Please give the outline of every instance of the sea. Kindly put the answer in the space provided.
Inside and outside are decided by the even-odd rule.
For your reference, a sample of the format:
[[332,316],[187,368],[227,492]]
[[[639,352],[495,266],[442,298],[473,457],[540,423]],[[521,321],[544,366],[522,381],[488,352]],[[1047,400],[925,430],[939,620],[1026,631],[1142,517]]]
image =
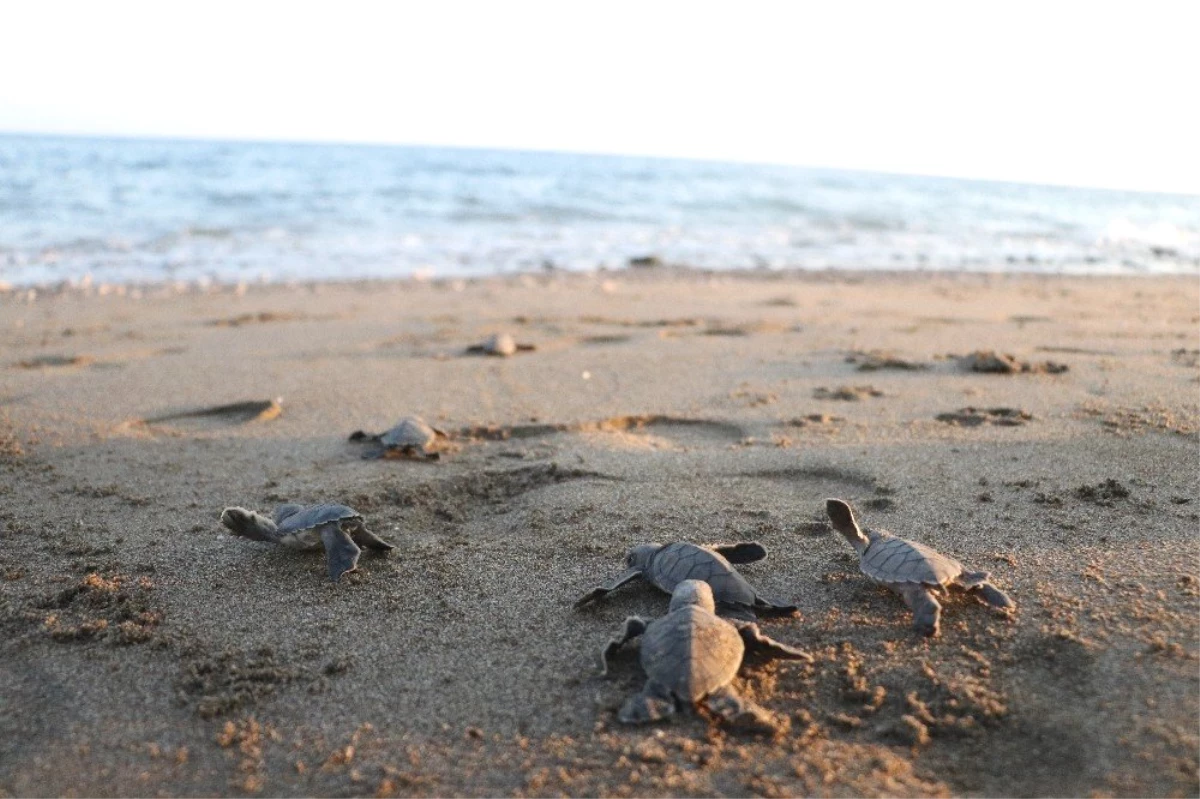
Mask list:
[[1144,193],[783,166],[658,158],[432,147],[85,138],[0,134],[0,286],[31,287],[68,284],[235,283],[406,277],[453,278],[560,270],[618,270],[658,264],[708,270],[943,270],[1124,275],[1200,274],[1200,196]]

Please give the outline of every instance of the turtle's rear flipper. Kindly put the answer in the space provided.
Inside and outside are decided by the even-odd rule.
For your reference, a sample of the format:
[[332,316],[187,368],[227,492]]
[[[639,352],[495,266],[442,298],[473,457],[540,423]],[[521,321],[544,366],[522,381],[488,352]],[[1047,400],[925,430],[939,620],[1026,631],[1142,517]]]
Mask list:
[[716,602],[716,609],[717,615],[727,619],[734,619],[752,623],[757,621],[758,617],[753,606],[738,602],[722,601]]
[[728,685],[718,689],[704,699],[704,705],[712,712],[734,728],[746,732],[772,734],[780,733],[781,727],[779,721],[769,711],[742,698]]
[[676,711],[676,706],[672,697],[665,691],[653,683],[648,683],[642,692],[629,698],[623,705],[618,713],[618,719],[624,724],[644,724],[658,721],[673,715]]
[[223,511],[220,520],[222,524],[237,536],[259,541],[276,542],[278,537],[276,524],[270,519],[255,512],[238,507],[230,507]]
[[712,549],[734,564],[744,564],[756,562],[763,559],[767,556],[767,550],[761,543],[753,542],[742,542],[726,545],[714,545]]
[[378,551],[389,551],[396,548],[395,546],[385,541],[370,531],[363,524],[359,524],[351,530],[350,534],[354,543],[362,547]]
[[781,604],[766,600],[760,597],[756,597],[753,609],[759,617],[797,617],[801,615],[798,606]]
[[344,573],[355,570],[361,550],[346,532],[336,523],[327,523],[320,528],[320,534],[326,553],[328,574],[331,580],[336,582]]
[[1016,604],[1008,595],[996,587],[987,580],[988,574],[982,573],[965,573],[959,578],[966,588],[977,593],[990,606],[1001,609],[1016,609]]
[[737,624],[737,628],[748,650],[777,659],[800,660],[812,663],[813,659],[811,655],[803,651],[782,643],[763,634],[755,624]]
[[641,569],[631,568],[612,579],[593,589],[574,603],[574,608],[578,609],[591,602],[601,598],[608,593],[641,576]]
[[937,636],[939,629],[941,606],[930,591],[923,585],[915,584],[909,584],[897,590],[913,613],[913,626],[919,632],[927,636]]

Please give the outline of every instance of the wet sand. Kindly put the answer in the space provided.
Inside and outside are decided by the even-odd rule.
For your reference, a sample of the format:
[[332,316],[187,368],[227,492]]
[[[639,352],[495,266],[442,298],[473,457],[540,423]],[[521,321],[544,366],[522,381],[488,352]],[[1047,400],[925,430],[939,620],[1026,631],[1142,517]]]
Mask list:
[[[0,299],[0,795],[1197,795],[1200,709],[1200,290],[1195,279],[882,274],[718,275],[648,270],[456,282],[404,282],[101,294],[96,288]],[[749,664],[735,686],[787,723],[778,738],[739,735],[694,712],[652,728],[624,728],[614,712],[644,681],[633,650],[617,658],[607,678],[597,676],[596,653],[626,616],[665,613],[668,596],[636,583],[581,611],[571,602],[621,569],[628,545],[680,539],[698,542],[762,541],[770,556],[740,570],[765,596],[798,604],[803,618],[764,620],[766,634],[814,654],[814,664]],[[865,523],[915,538],[992,575],[1020,606],[1009,618],[958,592],[946,599],[940,638],[916,636],[902,600],[861,576],[851,547],[824,522],[824,497],[851,500]],[[230,537],[217,520],[229,504],[266,511],[282,501],[351,503],[396,550],[386,557],[364,552],[358,572],[329,584],[321,556]],[[439,461],[367,460],[352,431],[379,431],[414,413],[451,434]],[[501,359],[463,352],[499,330],[537,349]]]

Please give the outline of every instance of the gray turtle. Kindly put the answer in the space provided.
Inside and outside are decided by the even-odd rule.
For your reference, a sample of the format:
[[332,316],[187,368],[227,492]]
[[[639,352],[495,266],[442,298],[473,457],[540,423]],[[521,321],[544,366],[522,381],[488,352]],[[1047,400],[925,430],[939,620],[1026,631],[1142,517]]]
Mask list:
[[379,447],[364,454],[363,458],[410,458],[428,460],[438,460],[441,454],[437,449],[439,442],[447,437],[444,432],[427,424],[421,417],[411,416],[402,419],[390,429],[381,434],[371,435],[359,430],[350,435],[349,440],[359,442],[363,441],[377,443]]
[[221,516],[221,523],[236,535],[253,540],[273,542],[298,550],[312,550],[323,546],[326,552],[327,568],[330,579],[336,581],[345,573],[356,569],[361,547],[379,551],[390,551],[395,547],[369,531],[358,513],[346,505],[326,504],[307,506],[288,503],[276,508],[273,520],[255,512],[238,507],[225,508]]
[[498,333],[488,336],[483,342],[467,347],[466,352],[470,354],[479,354],[500,357],[507,357],[523,351],[532,351],[536,349],[535,345],[517,343],[509,333]]
[[932,594],[953,585],[975,592],[989,605],[998,609],[1011,610],[1017,606],[1007,595],[989,582],[988,572],[970,572],[958,561],[921,544],[897,537],[886,531],[859,527],[850,504],[840,499],[826,499],[826,510],[834,528],[846,538],[859,554],[861,571],[871,579],[899,593],[913,613],[913,627],[928,636],[938,635],[941,606]]
[[618,712],[618,720],[629,725],[660,720],[675,713],[681,704],[693,706],[701,703],[729,724],[758,731],[776,731],[779,727],[769,712],[738,696],[731,685],[748,650],[773,658],[812,661],[812,656],[763,635],[755,624],[729,621],[716,616],[713,591],[709,584],[698,580],[682,580],[673,590],[668,614],[653,621],[634,616],[626,619],[620,632],[607,643],[600,655],[601,674],[607,674],[607,659],[634,637],[642,636],[639,658],[648,679],[643,690],[626,701]]
[[680,582],[690,579],[706,581],[712,588],[717,605],[722,615],[754,622],[758,616],[799,616],[797,606],[777,604],[763,599],[732,565],[755,562],[766,557],[767,550],[759,542],[743,542],[731,545],[701,546],[683,541],[664,545],[654,543],[638,545],[629,550],[626,559],[627,568],[623,573],[593,589],[574,604],[579,608],[640,577],[670,594]]

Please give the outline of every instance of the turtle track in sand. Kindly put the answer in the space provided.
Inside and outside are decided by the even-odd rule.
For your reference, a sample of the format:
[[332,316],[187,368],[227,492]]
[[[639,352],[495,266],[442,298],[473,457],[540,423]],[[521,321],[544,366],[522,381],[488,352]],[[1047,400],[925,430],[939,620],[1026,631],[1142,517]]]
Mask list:
[[660,414],[639,414],[616,416],[598,420],[569,423],[538,423],[491,426],[486,425],[463,427],[455,435],[467,439],[499,441],[530,438],[559,434],[612,433],[659,437],[673,444],[682,445],[710,442],[736,443],[744,439],[746,434],[742,427],[730,422],[709,419],[682,417]]
[[491,470],[436,479],[405,487],[388,487],[373,494],[359,494],[350,498],[353,506],[367,511],[382,506],[397,506],[423,512],[451,523],[460,523],[479,513],[504,513],[510,500],[541,488],[570,481],[588,479],[613,481],[621,478],[581,469],[563,468],[554,462],[506,470]]

